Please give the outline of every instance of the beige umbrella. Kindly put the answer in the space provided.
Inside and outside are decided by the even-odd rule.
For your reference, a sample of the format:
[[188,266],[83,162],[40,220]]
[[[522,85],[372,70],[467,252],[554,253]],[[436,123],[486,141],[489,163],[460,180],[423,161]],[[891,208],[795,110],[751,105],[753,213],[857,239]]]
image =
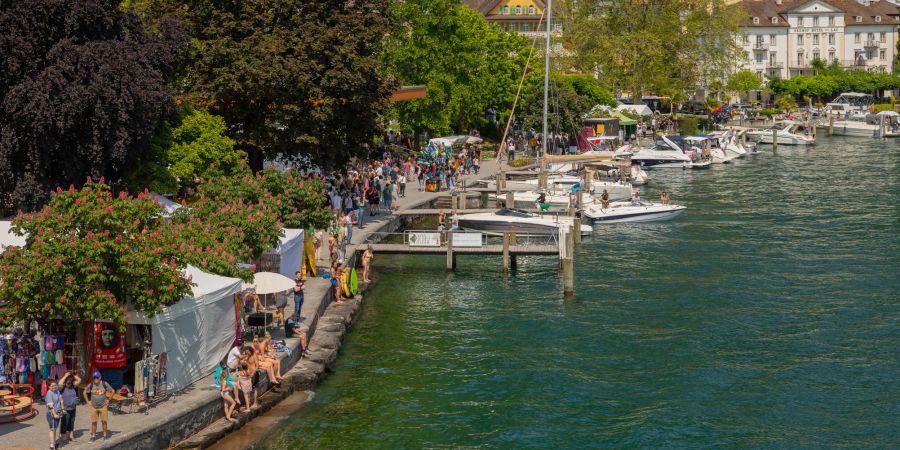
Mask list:
[[256,294],[261,295],[278,293],[290,290],[295,286],[295,281],[292,279],[280,274],[271,272],[259,272],[254,274],[254,279],[252,284],[246,283],[242,283],[243,290],[254,289]]

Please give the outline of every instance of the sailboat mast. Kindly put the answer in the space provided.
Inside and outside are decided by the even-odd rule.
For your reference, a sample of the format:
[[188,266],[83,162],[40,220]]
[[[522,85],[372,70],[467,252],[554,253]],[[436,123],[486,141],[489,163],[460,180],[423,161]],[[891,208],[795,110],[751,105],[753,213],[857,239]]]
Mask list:
[[552,0],[547,0],[546,7],[546,19],[545,54],[544,94],[543,113],[543,126],[542,151],[540,161],[540,171],[543,175],[544,167],[544,157],[547,153],[548,133],[548,99],[549,81],[550,61],[551,41],[550,37],[552,18]]

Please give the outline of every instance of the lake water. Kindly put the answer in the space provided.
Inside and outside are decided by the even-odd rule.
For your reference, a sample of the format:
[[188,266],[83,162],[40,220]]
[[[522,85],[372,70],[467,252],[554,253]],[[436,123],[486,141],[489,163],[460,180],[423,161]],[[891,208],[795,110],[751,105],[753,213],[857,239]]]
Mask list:
[[558,262],[550,257],[519,258],[518,270],[506,279],[499,274],[500,258],[458,257],[458,271],[445,274],[443,257],[377,256],[378,285],[366,295],[362,310],[342,349],[337,370],[318,388],[313,400],[270,432],[257,448],[663,448],[895,448],[900,446],[900,141],[819,137],[820,144],[810,149],[782,146],[776,154],[763,145],[759,154],[706,170],[663,169],[652,172],[654,180],[643,189],[646,198],[657,198],[660,190],[668,190],[674,203],[688,205],[687,212],[670,223],[603,225],[577,249],[575,298],[563,299]]

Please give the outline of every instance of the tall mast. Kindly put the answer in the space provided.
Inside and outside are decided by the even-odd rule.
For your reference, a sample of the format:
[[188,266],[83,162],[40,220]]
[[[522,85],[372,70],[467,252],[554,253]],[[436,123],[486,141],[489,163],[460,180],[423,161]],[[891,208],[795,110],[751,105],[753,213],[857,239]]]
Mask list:
[[545,54],[544,94],[543,115],[543,127],[542,150],[540,161],[540,171],[542,175],[544,171],[544,157],[547,153],[548,133],[548,99],[549,81],[550,61],[551,41],[550,37],[552,18],[552,0],[547,0],[546,7],[546,19]]

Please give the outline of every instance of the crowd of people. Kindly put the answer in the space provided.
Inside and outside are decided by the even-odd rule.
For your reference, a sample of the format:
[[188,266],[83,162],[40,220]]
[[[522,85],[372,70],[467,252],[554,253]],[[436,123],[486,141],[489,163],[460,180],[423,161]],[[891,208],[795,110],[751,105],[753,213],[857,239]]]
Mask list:
[[[110,401],[115,394],[115,390],[103,378],[101,372],[95,371],[90,382],[86,385],[82,385],[82,380],[78,372],[68,371],[57,381],[50,381],[47,386],[47,391],[43,398],[47,408],[46,417],[49,427],[48,436],[51,450],[55,449],[62,444],[75,441],[75,420],[78,409],[78,391],[82,390],[82,397],[88,410],[90,422],[90,433],[88,442],[93,442],[98,439],[107,440],[109,436],[108,426],[109,406]],[[101,426],[102,436],[97,435],[98,422]]]

